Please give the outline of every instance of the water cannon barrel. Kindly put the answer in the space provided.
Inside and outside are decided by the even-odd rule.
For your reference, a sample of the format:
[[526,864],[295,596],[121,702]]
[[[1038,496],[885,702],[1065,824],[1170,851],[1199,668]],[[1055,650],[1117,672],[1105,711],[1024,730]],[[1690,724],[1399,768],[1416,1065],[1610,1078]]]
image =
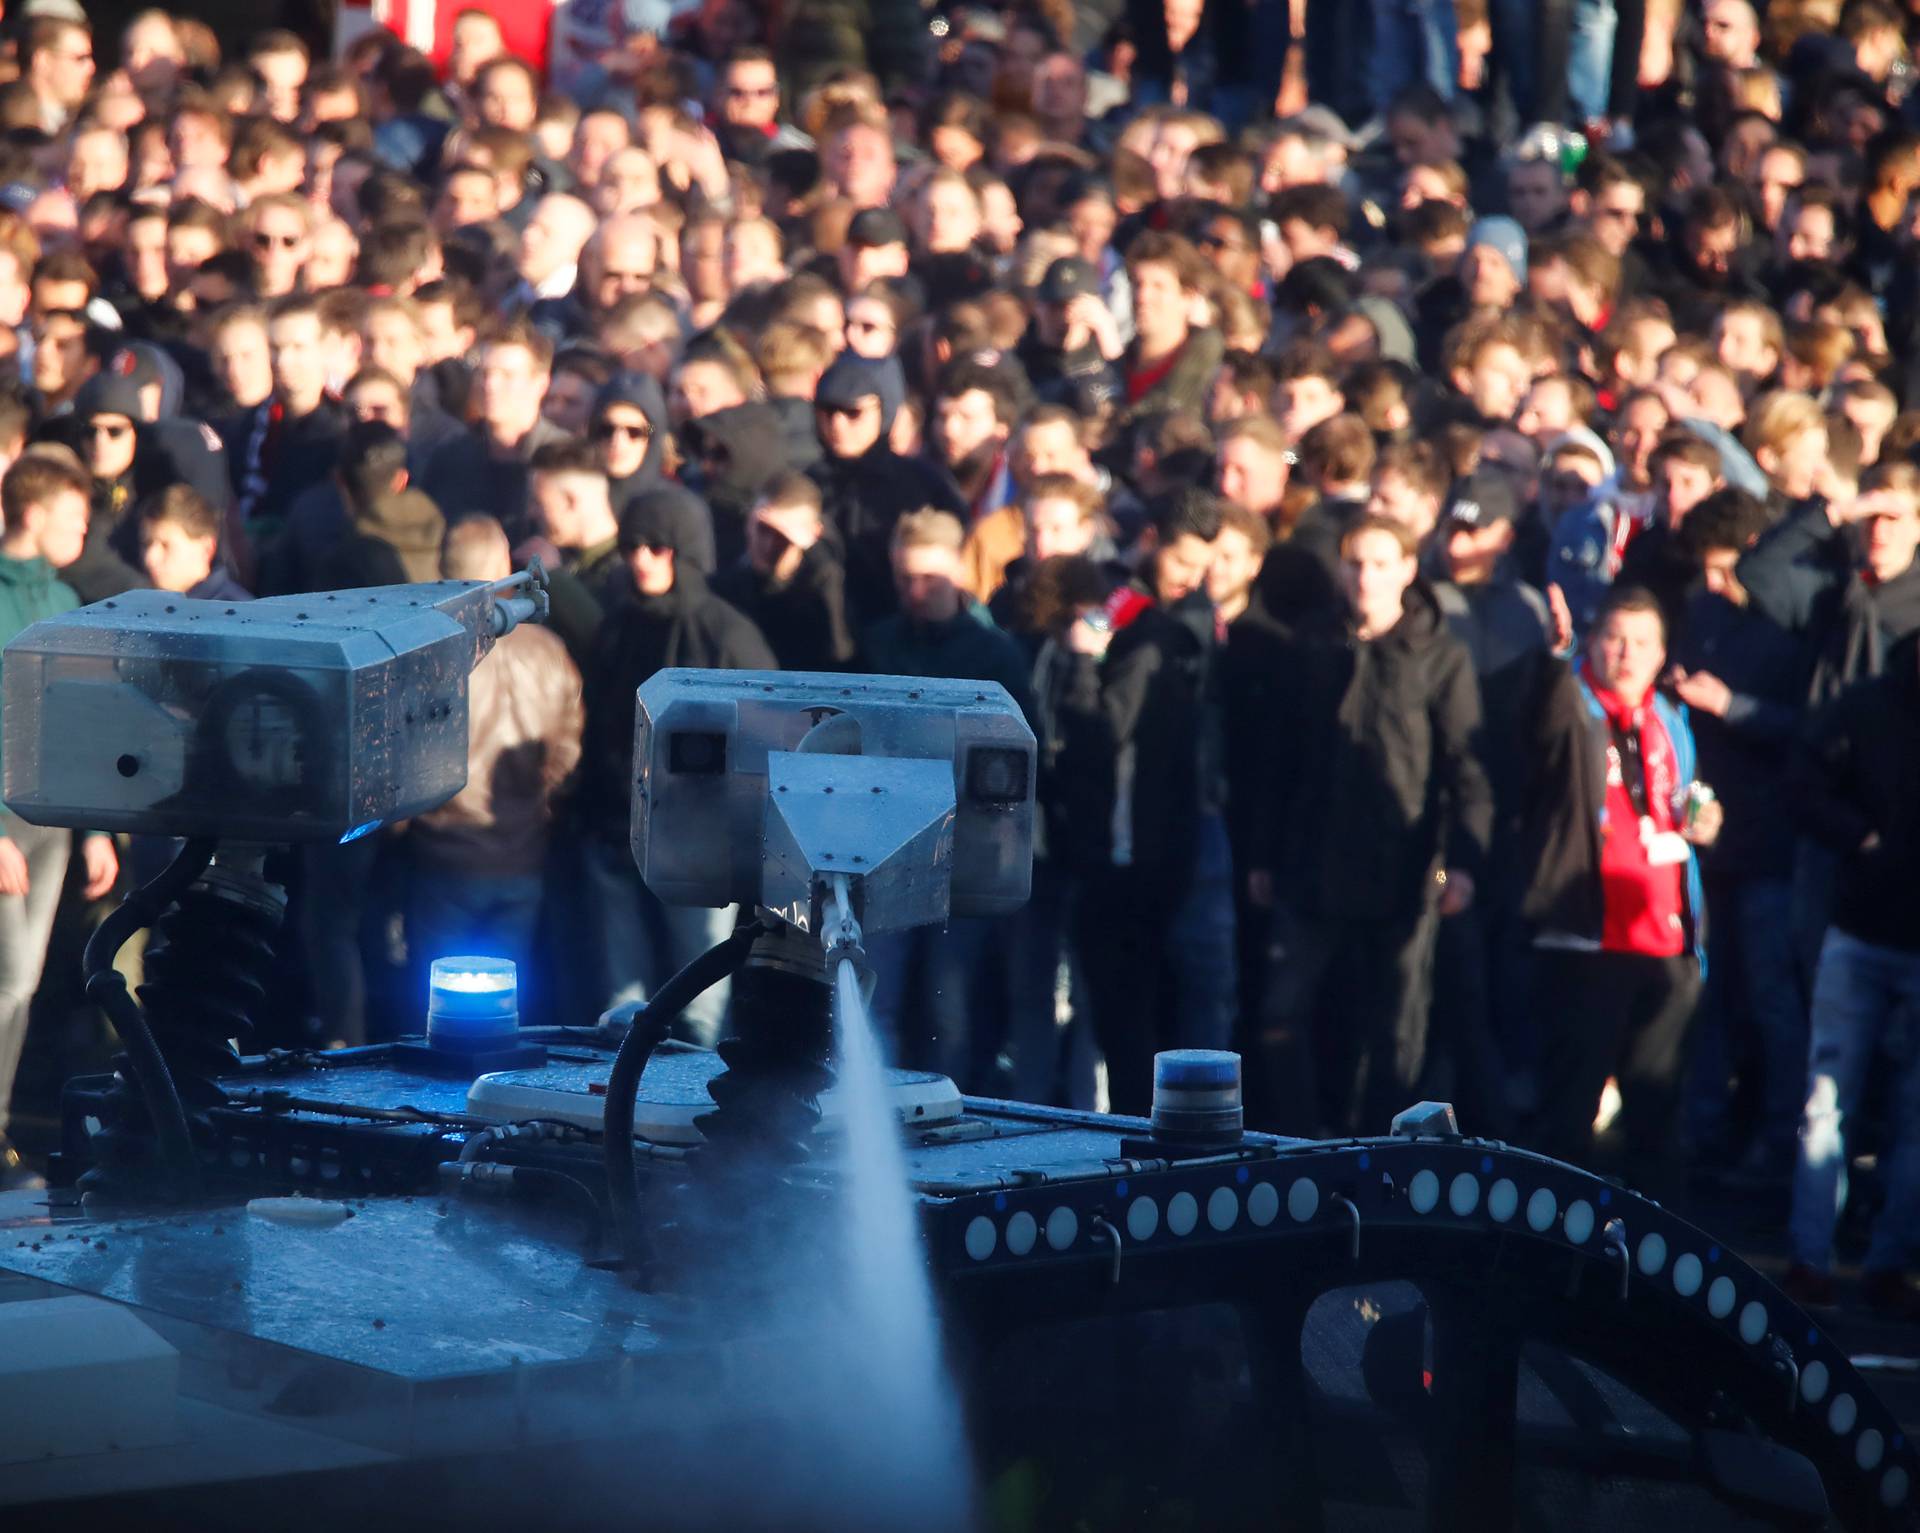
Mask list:
[[228,603],[142,590],[35,623],[6,645],[4,667],[5,802],[10,810],[33,824],[268,844],[349,839],[444,803],[465,784],[468,755],[468,678],[502,632],[546,614],[546,575],[536,566],[500,582],[447,581]]

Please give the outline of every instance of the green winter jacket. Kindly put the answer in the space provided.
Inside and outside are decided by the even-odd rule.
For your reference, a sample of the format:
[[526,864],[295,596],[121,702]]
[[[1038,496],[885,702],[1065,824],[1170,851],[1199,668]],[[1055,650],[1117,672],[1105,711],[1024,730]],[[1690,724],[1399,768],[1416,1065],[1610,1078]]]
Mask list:
[[[41,557],[19,560],[0,554],[0,647],[10,641],[34,622],[76,609],[80,603],[73,591],[59,580],[50,564]],[[0,835],[6,835],[9,817],[0,805]],[[0,782],[3,782],[3,739],[0,739]]]

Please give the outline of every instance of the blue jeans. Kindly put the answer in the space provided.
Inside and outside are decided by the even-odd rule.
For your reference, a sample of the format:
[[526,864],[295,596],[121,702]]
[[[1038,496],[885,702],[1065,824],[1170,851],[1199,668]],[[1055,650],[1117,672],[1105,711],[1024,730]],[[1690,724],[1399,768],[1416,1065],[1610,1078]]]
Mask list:
[[870,1013],[892,1065],[944,1073],[964,1092],[975,1089],[977,1032],[973,1025],[976,974],[989,941],[999,939],[1004,929],[1001,919],[953,918],[944,930],[930,927],[872,935],[867,942],[867,958],[875,980]]
[[23,896],[0,896],[0,1135],[7,1129],[14,1080],[26,1035],[31,1000],[39,985],[74,840],[71,830],[35,826],[10,816],[6,832],[20,849],[28,868],[28,892]]
[[[1538,121],[1556,121],[1605,115],[1609,103],[1612,59],[1618,13],[1612,0],[1491,0],[1492,64],[1503,80],[1521,128]],[[1543,48],[1551,50],[1553,58],[1542,58]]]
[[1232,851],[1223,815],[1203,813],[1196,825],[1192,881],[1176,913],[1172,927],[1170,961],[1175,978],[1177,1001],[1171,1048],[1228,1049],[1237,1009],[1237,963]]
[[[687,963],[726,937],[735,926],[735,908],[682,907],[664,904],[642,881],[627,844],[588,836],[583,845],[584,885],[594,925],[597,1003],[602,1010],[647,998]],[[721,1038],[730,992],[730,980],[723,980],[689,1003],[672,1028],[672,1036],[711,1049]]]
[[1395,99],[1410,86],[1419,82],[1431,86],[1444,100],[1454,99],[1459,71],[1454,0],[1372,0],[1373,44],[1366,66],[1374,112],[1383,119]]
[[1908,1025],[1889,1094],[1891,1153],[1883,1156],[1886,1202],[1877,1216],[1864,1265],[1868,1271],[1900,1270],[1911,1256],[1920,1235],[1920,1052],[1914,1048],[1913,1025],[1920,1016],[1920,953],[1874,946],[1833,928],[1824,945],[1813,998],[1807,1084],[1790,1228],[1795,1259],[1822,1272],[1831,1265],[1833,1233],[1847,1190],[1847,1122],[1860,1108],[1868,1073],[1891,1040],[1892,1024],[1903,1013]]
[[1607,115],[1610,100],[1614,46],[1618,17],[1613,0],[1575,0],[1568,63],[1568,91],[1575,116],[1582,122]]
[[538,874],[519,877],[486,877],[420,863],[412,867],[406,911],[408,949],[416,974],[414,984],[424,1010],[430,964],[435,958],[458,955],[476,955],[511,959],[517,966],[522,1021],[527,1022],[534,1007],[545,1002],[545,976],[533,972],[534,939],[541,909],[544,882]]
[[[1089,1108],[1093,1105],[1091,1059],[1093,1052],[1087,1003],[1069,940],[1077,882],[1065,870],[1044,859],[1035,861],[1033,889],[1028,905],[1005,926],[1008,1005],[1006,1032],[1002,1047],[1007,1088],[1016,1101]],[[1062,964],[1067,965],[1071,1017],[1063,1028],[1057,1015]]]
[[[1688,1128],[1696,1146],[1724,1138],[1728,1130],[1727,1085],[1736,1051],[1758,1063],[1761,1079],[1759,1143],[1768,1148],[1791,1146],[1805,1101],[1805,1062],[1807,1055],[1807,1011],[1793,939],[1794,888],[1790,878],[1715,881],[1708,886],[1709,952],[1705,1001],[1695,1029],[1688,1095]],[[1736,1020],[1749,1019],[1752,1036],[1750,1048],[1735,1049]]]

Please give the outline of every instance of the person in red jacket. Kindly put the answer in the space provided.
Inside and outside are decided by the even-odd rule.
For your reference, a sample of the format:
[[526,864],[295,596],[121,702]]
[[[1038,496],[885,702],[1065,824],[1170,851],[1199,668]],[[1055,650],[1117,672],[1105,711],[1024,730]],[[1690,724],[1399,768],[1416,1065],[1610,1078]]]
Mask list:
[[1537,1015],[1541,1018],[1543,1098],[1537,1148],[1560,1159],[1591,1165],[1595,1114],[1607,1079],[1619,1082],[1628,1175],[1651,1190],[1662,1190],[1674,1177],[1685,1044],[1700,990],[1704,910],[1695,849],[1716,839],[1723,814],[1694,783],[1694,744],[1685,711],[1654,690],[1666,660],[1666,627],[1657,598],[1642,588],[1616,588],[1602,605],[1580,659],[1550,672],[1537,715],[1527,819],[1527,864],[1536,871],[1523,913],[1535,923]]

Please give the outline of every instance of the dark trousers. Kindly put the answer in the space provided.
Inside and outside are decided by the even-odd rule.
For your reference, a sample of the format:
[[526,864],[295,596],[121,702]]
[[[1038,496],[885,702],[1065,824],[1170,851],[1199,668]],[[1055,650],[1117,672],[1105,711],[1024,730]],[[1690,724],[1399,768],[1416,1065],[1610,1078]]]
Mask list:
[[1438,916],[1430,902],[1414,915],[1384,920],[1342,921],[1309,918],[1276,909],[1268,975],[1257,1031],[1258,1075],[1253,1115],[1259,1127],[1312,1138],[1322,1132],[1387,1134],[1394,1114],[1415,1103],[1425,1059],[1432,959]]
[[1164,872],[1117,867],[1088,876],[1073,916],[1074,942],[1091,1004],[1094,1035],[1106,1062],[1110,1111],[1145,1116],[1151,1105],[1154,1054],[1170,1041],[1176,998],[1170,947],[1173,927],[1186,893],[1185,880],[1169,879]]
[[1535,973],[1542,1038],[1543,1099],[1537,1147],[1553,1157],[1591,1168],[1594,1157],[1592,1126],[1606,1079],[1616,1077],[1623,1102],[1616,1125],[1623,1141],[1626,1176],[1654,1197],[1671,1196],[1679,1177],[1678,1134],[1687,1037],[1702,983],[1697,960],[1690,954],[1672,958],[1542,949]]

